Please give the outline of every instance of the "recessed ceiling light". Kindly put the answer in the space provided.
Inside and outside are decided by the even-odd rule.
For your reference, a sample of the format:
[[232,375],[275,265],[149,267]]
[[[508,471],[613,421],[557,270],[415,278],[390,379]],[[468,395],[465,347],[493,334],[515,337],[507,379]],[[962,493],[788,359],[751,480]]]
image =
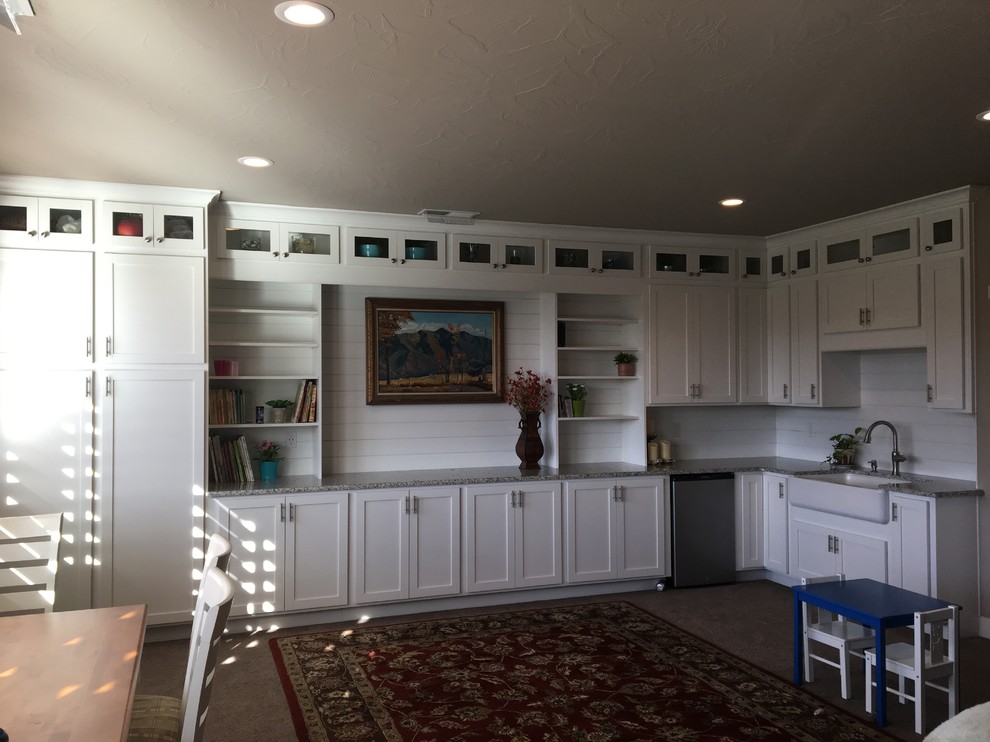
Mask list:
[[738,198],[733,197],[724,199],[719,202],[722,206],[727,207],[734,207],[742,205],[744,203],[744,199]]
[[275,7],[274,12],[280,20],[291,25],[306,27],[313,27],[325,25],[334,20],[334,14],[332,10],[320,4],[306,0],[292,0],[280,3]]
[[977,120],[983,121],[990,122],[990,109],[977,115]]
[[267,158],[256,156],[244,156],[237,159],[238,163],[248,167],[257,168],[265,168],[273,166],[273,161]]

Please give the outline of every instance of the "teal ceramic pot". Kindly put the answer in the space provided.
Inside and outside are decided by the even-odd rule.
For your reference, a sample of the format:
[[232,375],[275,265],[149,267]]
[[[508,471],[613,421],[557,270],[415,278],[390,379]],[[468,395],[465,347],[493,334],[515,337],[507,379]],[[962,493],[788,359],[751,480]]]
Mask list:
[[271,481],[276,479],[278,475],[279,461],[261,461],[259,464],[260,481]]
[[377,244],[368,244],[363,244],[358,246],[358,255],[362,257],[381,257],[381,248]]

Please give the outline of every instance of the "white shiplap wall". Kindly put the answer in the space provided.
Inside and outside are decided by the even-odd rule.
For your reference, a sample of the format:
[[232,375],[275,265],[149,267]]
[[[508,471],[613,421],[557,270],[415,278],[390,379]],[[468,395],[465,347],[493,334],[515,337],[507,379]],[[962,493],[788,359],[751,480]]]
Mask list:
[[505,371],[507,375],[520,366],[548,374],[552,358],[543,358],[540,339],[541,296],[537,295],[452,290],[445,291],[349,286],[323,286],[323,385],[324,475],[339,473],[502,466],[519,466],[514,450],[518,434],[518,413],[507,404],[399,405],[366,405],[366,376],[365,297],[422,299],[437,298],[505,302]]
[[[865,352],[861,353],[861,406],[856,408],[823,409],[799,407],[692,407],[650,408],[649,419],[658,437],[672,441],[674,458],[683,459],[746,456],[777,456],[821,462],[831,451],[830,435],[865,428],[878,418],[891,422],[898,430],[899,450],[909,458],[901,467],[904,472],[973,480],[976,476],[976,419],[972,414],[928,409],[926,401],[926,356],[923,348]],[[858,463],[862,465],[876,457],[880,470],[889,470],[893,436],[887,428],[881,427],[874,432],[873,443],[861,445]]]

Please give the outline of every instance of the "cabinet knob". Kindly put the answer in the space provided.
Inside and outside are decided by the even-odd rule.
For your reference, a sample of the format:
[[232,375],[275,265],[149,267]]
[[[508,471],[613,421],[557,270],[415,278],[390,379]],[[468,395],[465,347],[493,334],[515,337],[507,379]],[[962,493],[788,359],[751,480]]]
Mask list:
[[496,263],[493,263],[492,266],[492,268],[497,270],[499,267],[500,266]]
[[165,238],[163,237],[158,237],[157,240],[158,243],[163,243]]
[[744,274],[746,273],[742,274],[742,278],[744,279],[748,278],[748,274]]
[[283,258],[287,258],[291,255],[290,254],[289,252],[285,252],[281,254]]
[[277,259],[279,255],[278,251],[272,251],[272,256]]
[[147,236],[143,238],[146,243],[151,243],[153,240],[154,239],[150,236]]
[[391,257],[390,262],[394,264],[398,262],[396,258],[392,258]]
[[36,230],[29,230],[27,233],[29,236],[34,237],[38,234]]
[[791,275],[795,275],[797,274],[797,270],[796,269],[792,269],[791,271]]
[[868,257],[864,259],[866,262],[870,262],[872,261],[872,257]]
[[933,250],[933,246],[932,245],[929,245],[925,246],[925,251],[927,251],[929,252]]
[[41,237],[46,238],[50,235],[50,232],[46,231],[42,231],[44,232],[41,232]]
[[506,264],[502,263],[504,264],[500,264],[499,267],[500,269],[504,269],[506,268]]
[[858,258],[858,263],[863,263],[865,262],[863,258]]

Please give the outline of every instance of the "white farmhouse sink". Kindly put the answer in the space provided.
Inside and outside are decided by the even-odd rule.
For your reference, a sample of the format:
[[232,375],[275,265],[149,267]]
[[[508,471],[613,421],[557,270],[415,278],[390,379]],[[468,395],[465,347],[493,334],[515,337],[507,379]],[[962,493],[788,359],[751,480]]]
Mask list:
[[888,485],[909,481],[901,478],[878,476],[857,472],[831,472],[822,474],[798,475],[792,478],[788,490],[790,505],[861,519],[878,523],[888,523],[890,518]]

